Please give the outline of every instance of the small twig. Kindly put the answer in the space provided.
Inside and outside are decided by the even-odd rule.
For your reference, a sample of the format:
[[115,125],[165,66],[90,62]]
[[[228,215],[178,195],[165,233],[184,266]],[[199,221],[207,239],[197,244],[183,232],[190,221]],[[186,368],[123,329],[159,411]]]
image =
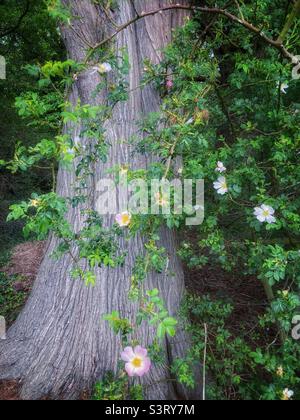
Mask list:
[[265,132],[257,128],[255,128],[254,131],[264,136],[275,136],[281,134],[282,134],[283,130],[271,132]]
[[235,2],[237,6],[239,13],[242,19],[244,20],[244,16],[240,6],[238,0],[235,0]]
[[76,30],[73,25],[70,25],[70,27],[73,32],[83,43],[84,44],[88,47],[91,48],[93,48],[92,44],[86,39],[85,38],[85,37]]
[[[238,89],[234,89],[230,91],[226,94],[224,95],[225,97],[230,96],[231,96],[235,93],[240,91],[243,89],[261,84],[273,83],[278,82],[278,79],[271,79],[269,80],[263,80],[251,83],[248,83],[243,85],[239,88]],[[221,86],[219,87],[225,87],[223,86],[225,85]]]
[[118,25],[113,19],[110,15],[108,11],[104,6],[100,5],[101,9],[104,13],[106,17],[115,29],[119,28],[118,27]]

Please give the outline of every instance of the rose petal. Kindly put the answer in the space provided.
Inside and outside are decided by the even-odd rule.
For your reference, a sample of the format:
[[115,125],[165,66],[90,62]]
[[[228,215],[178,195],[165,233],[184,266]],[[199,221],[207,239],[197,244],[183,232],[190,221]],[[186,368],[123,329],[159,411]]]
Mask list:
[[276,222],[276,218],[273,216],[271,215],[267,217],[266,220],[269,224],[274,224]]
[[148,373],[151,367],[151,362],[150,358],[146,357],[144,362],[145,366],[145,373]]
[[135,355],[133,350],[132,347],[126,347],[122,353],[121,352],[121,357],[123,361],[128,362],[129,362],[135,358]]
[[270,209],[270,207],[264,204],[261,206],[261,207],[263,211],[269,211]]
[[221,188],[220,190],[219,188],[218,194],[223,195],[225,195],[228,191],[228,189],[226,188]]
[[122,215],[120,214],[118,214],[115,219],[117,223],[121,224],[120,223],[122,222]]
[[135,375],[139,376],[140,377],[148,373],[150,369],[151,365],[151,362],[149,358],[146,358],[143,362],[142,366],[140,368],[136,368],[135,371]]
[[134,352],[136,356],[140,356],[142,359],[146,358],[148,353],[147,349],[144,348],[139,345],[134,348]]
[[130,363],[126,363],[125,367],[126,373],[127,371],[128,376],[132,377],[135,376],[136,372],[136,370],[133,365],[129,362]]

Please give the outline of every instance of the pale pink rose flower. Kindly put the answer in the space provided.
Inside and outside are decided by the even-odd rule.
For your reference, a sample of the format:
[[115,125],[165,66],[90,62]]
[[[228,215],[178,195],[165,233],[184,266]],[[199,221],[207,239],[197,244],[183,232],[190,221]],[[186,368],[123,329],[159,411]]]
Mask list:
[[126,212],[121,213],[117,215],[115,219],[117,224],[121,227],[128,227],[130,225],[132,218],[132,217],[130,213],[126,211]]
[[167,80],[166,84],[166,88],[168,89],[172,89],[174,85],[173,81],[171,80]]
[[148,350],[140,346],[136,346],[134,349],[131,347],[126,347],[121,354],[121,359],[126,362],[125,367],[126,372],[130,377],[137,376],[141,377],[148,373],[151,367],[151,361],[148,356]]

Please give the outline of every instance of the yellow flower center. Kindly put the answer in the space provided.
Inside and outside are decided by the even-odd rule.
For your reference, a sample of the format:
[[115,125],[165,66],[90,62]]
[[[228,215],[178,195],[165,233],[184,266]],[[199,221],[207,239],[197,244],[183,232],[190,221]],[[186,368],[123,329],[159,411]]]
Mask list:
[[39,201],[37,200],[31,200],[31,202],[30,203],[32,207],[38,207],[39,203]]
[[284,373],[283,367],[281,365],[279,368],[278,366],[277,372],[277,376],[282,377],[283,377]]
[[134,358],[132,361],[132,365],[136,368],[140,368],[142,365],[142,359],[138,357]]
[[122,167],[120,170],[121,175],[126,175],[128,172],[128,168],[126,167]]
[[122,224],[125,225],[129,225],[130,223],[130,216],[126,214],[127,215],[123,215],[122,218]]
[[270,215],[269,211],[267,210],[266,209],[263,213],[264,216],[267,217]]

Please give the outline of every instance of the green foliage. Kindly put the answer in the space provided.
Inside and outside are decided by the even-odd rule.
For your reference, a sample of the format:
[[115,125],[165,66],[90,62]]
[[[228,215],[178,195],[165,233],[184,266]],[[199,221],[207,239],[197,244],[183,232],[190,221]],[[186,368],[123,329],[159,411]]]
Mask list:
[[10,325],[14,322],[17,317],[27,298],[27,293],[24,291],[17,291],[14,287],[14,282],[17,280],[22,281],[22,279],[13,278],[8,276],[4,273],[0,271],[0,311],[1,315],[5,317],[7,323]]
[[95,386],[93,400],[130,400],[143,400],[143,389],[141,385],[128,386],[128,380],[125,375],[119,377],[115,377],[113,373],[109,372],[104,376],[102,381],[97,383]]
[[187,357],[184,359],[176,359],[173,363],[171,367],[171,370],[173,374],[178,380],[180,383],[188,388],[194,389],[195,387],[195,381],[194,372],[195,364],[192,357]]
[[80,250],[80,258],[86,259],[89,263],[90,268],[103,265],[107,267],[108,266],[115,268],[123,263],[125,258],[125,254],[119,254],[119,245],[117,241],[120,232],[114,228],[110,230],[103,227],[103,222],[101,217],[95,212],[89,212],[86,221],[86,225],[77,237],[76,244]]
[[63,60],[65,53],[62,46],[56,23],[50,20],[44,3],[39,0],[30,0],[28,13],[24,17],[19,26],[4,37],[1,36],[3,31],[15,28],[19,18],[26,9],[27,0],[3,0],[0,5],[1,25],[0,34],[1,38],[0,49],[0,55],[5,57],[7,65],[6,80],[0,80],[1,101],[0,107],[1,144],[0,161],[0,218],[1,222],[0,229],[0,253],[22,240],[22,223],[18,222],[6,224],[2,222],[6,219],[9,206],[21,200],[27,200],[31,195],[33,191],[42,194],[49,192],[52,186],[51,182],[52,178],[50,169],[45,165],[44,169],[32,166],[28,172],[20,171],[12,175],[9,169],[3,164],[12,160],[19,143],[26,148],[33,147],[42,139],[51,139],[55,134],[40,118],[40,124],[31,125],[19,116],[14,104],[16,98],[28,91],[37,92],[37,79],[30,76],[24,68],[28,65],[36,65],[38,60],[43,63],[52,60]]
[[72,15],[69,9],[62,4],[61,0],[46,0],[46,2],[48,10],[50,16],[55,20],[69,24],[71,23]]
[[95,386],[95,390],[93,398],[95,400],[125,400],[124,395],[126,395],[127,389],[127,379],[125,375],[120,378],[116,378],[113,373],[107,373],[101,382],[97,383]]
[[25,221],[24,232],[25,237],[28,238],[30,234],[35,234],[38,240],[42,240],[48,237],[49,231],[55,231],[60,238],[64,236],[69,237],[71,236],[70,228],[64,218],[67,209],[65,200],[54,193],[50,193],[42,196],[40,196],[33,194],[32,199],[28,202],[23,202],[19,204],[15,204],[10,207],[11,212],[8,217],[8,221],[23,220]]
[[149,319],[149,325],[157,326],[157,338],[162,339],[167,335],[174,337],[176,333],[177,320],[170,316],[167,310],[163,301],[159,296],[159,289],[154,289],[146,292],[146,297],[142,301],[140,310],[137,316],[137,324],[140,325],[144,319]]
[[[169,179],[178,175],[188,179],[206,179],[206,217],[203,225],[193,229],[193,242],[184,241],[178,254],[194,269],[212,263],[230,272],[238,267],[241,275],[251,275],[264,284],[270,304],[264,316],[256,321],[261,329],[276,329],[278,336],[265,347],[252,345],[258,339],[251,330],[246,341],[245,330],[235,337],[226,325],[234,308],[231,304],[211,301],[209,297],[186,299],[182,313],[193,321],[185,325],[192,338],[192,347],[184,359],[175,360],[172,371],[185,386],[195,388],[194,369],[203,359],[204,350],[208,350],[207,364],[215,379],[215,385],[208,390],[210,398],[282,399],[284,389],[293,387],[295,397],[300,398],[298,371],[299,347],[289,336],[292,318],[299,306],[300,270],[300,223],[299,117],[299,80],[292,80],[291,67],[272,44],[263,44],[263,38],[223,15],[216,15],[208,26],[202,14],[195,13],[182,28],[175,32],[173,42],[165,50],[164,58],[158,66],[146,59],[144,77],[141,88],[151,84],[161,94],[162,104],[160,111],[145,117],[140,123],[141,138],[131,139],[137,153],[154,154],[159,161],[145,169],[128,170],[129,179]],[[79,277],[88,285],[95,285],[97,269],[102,266],[115,268],[126,263],[126,255],[119,253],[118,238],[130,239],[141,234],[145,239],[144,254],[137,256],[132,272],[129,298],[137,303],[136,321],[130,321],[115,310],[104,318],[116,334],[121,334],[122,344],[135,343],[138,330],[144,322],[157,330],[157,339],[147,345],[156,363],[163,363],[160,352],[162,340],[175,336],[178,321],[170,315],[157,289],[144,290],[148,274],[155,271],[162,282],[171,275],[166,250],[159,245],[161,227],[184,229],[185,217],[176,215],[135,216],[125,232],[117,226],[104,228],[102,219],[91,209],[81,213],[85,218],[83,230],[75,233],[65,217],[69,209],[89,206],[87,188],[95,163],[107,161],[108,149],[105,126],[118,102],[127,100],[129,86],[127,76],[130,68],[128,53],[123,50],[123,57],[116,57],[113,46],[106,45],[89,50],[82,64],[55,57],[46,41],[45,65],[38,64],[31,58],[26,65],[28,89],[14,89],[18,114],[33,128],[41,127],[49,133],[29,146],[21,139],[14,139],[14,157],[11,152],[0,161],[1,168],[15,173],[37,168],[52,169],[52,191],[56,188],[56,170],[58,163],[76,174],[76,185],[71,197],[61,198],[54,193],[34,194],[31,200],[12,205],[8,221],[24,221],[24,233],[44,240],[51,232],[61,240],[55,257],[69,254],[73,262],[73,277]],[[279,0],[248,2],[229,2],[221,0],[218,5],[261,28],[267,36],[277,40],[291,10]],[[99,71],[100,63],[108,63],[114,73],[114,82],[103,76],[92,95],[93,101],[101,91],[107,91],[107,102],[100,105],[65,102],[65,96],[83,71]],[[128,380],[122,373],[116,377],[109,373],[96,387],[95,399],[111,399],[142,398],[142,389],[138,386],[128,391]],[[76,17],[58,0],[48,0],[47,5],[49,13],[60,22],[68,26]],[[297,16],[284,34],[287,48],[295,53],[299,42]],[[107,13],[118,4],[113,1],[95,1]],[[226,187],[223,195],[215,184],[222,173]],[[174,162],[181,159],[183,168],[180,175]],[[74,139],[74,128],[81,126],[79,138]],[[215,1],[207,0],[206,5],[215,7]],[[86,262],[87,270],[82,269],[82,261]],[[204,327],[204,322],[208,327],[208,338]],[[6,95],[11,101],[12,91]],[[254,332],[262,336],[262,330]]]
[[110,314],[105,316],[104,320],[109,322],[109,324],[115,333],[117,334],[121,333],[122,337],[124,338],[133,331],[131,325],[127,319],[121,319],[119,313],[120,312],[114,311]]
[[[291,321],[298,309],[298,296],[300,284],[299,224],[300,204],[299,187],[300,175],[297,157],[299,153],[299,80],[292,80],[290,64],[281,58],[275,49],[260,42],[256,43],[251,33],[225,18],[216,19],[203,39],[199,39],[204,29],[202,15],[191,20],[175,34],[174,42],[166,49],[164,62],[154,66],[149,61],[145,63],[146,68],[145,83],[154,82],[164,101],[160,113],[150,115],[141,125],[148,135],[138,143],[138,150],[143,153],[155,153],[163,163],[169,158],[183,158],[183,178],[206,179],[205,222],[193,232],[193,242],[183,242],[179,254],[190,267],[199,268],[207,264],[218,265],[229,272],[237,267],[243,275],[252,275],[264,284],[270,303],[266,316],[259,321],[261,326],[278,330],[282,343],[276,338],[260,366],[253,365],[252,351],[242,337],[233,337],[223,324],[218,325],[216,343],[220,355],[228,352],[226,359],[211,359],[211,367],[220,382],[219,391],[228,387],[239,391],[242,398],[278,399],[282,397],[283,389],[297,385],[297,375],[294,369],[290,383],[273,378],[263,382],[263,370],[270,371],[270,359],[274,358],[279,365],[290,358],[293,371],[293,353],[296,345],[289,337],[291,333]],[[256,2],[255,12],[252,3],[229,7],[223,4],[231,13],[240,14],[259,27],[267,27],[268,36],[276,38],[281,29],[287,13],[278,2]],[[269,205],[275,213],[273,222],[261,222],[254,213],[262,205]],[[181,379],[184,384],[192,384],[188,374],[191,368],[190,355],[182,365]],[[214,185],[220,176],[225,176],[228,190],[224,195],[218,194]],[[287,45],[297,53],[295,39],[299,22],[296,18]],[[203,357],[203,327],[197,339],[199,344],[198,357]],[[170,178],[176,174],[175,164],[167,173]],[[217,327],[214,311],[220,314],[221,308],[215,307],[211,314]],[[218,173],[218,162],[226,167],[223,173]],[[166,88],[167,80],[172,80],[172,87]],[[203,312],[198,319],[205,321]],[[225,397],[232,398],[231,390]],[[179,219],[182,226],[185,219]],[[280,17],[279,9],[285,17]],[[251,392],[251,387],[259,392]]]
[[205,334],[204,323],[206,324],[208,333],[207,342],[207,370],[213,377],[213,383],[209,385],[206,396],[210,399],[274,400],[280,400],[283,396],[283,390],[292,388],[295,393],[295,398],[299,398],[300,388],[300,382],[298,374],[299,345],[288,337],[282,347],[270,345],[253,349],[253,344],[259,340],[264,341],[265,337],[265,331],[271,326],[274,321],[273,317],[261,319],[261,328],[254,328],[250,332],[244,331],[242,325],[240,336],[235,337],[227,326],[229,318],[233,310],[232,305],[222,301],[212,301],[208,296],[200,297],[187,296],[182,308],[182,315],[188,319],[192,319],[192,323],[187,323],[187,330],[191,335],[193,344],[186,359],[175,361],[172,370],[178,376],[178,380],[184,384],[193,387],[194,383],[193,373],[195,366],[203,361],[205,346]]

